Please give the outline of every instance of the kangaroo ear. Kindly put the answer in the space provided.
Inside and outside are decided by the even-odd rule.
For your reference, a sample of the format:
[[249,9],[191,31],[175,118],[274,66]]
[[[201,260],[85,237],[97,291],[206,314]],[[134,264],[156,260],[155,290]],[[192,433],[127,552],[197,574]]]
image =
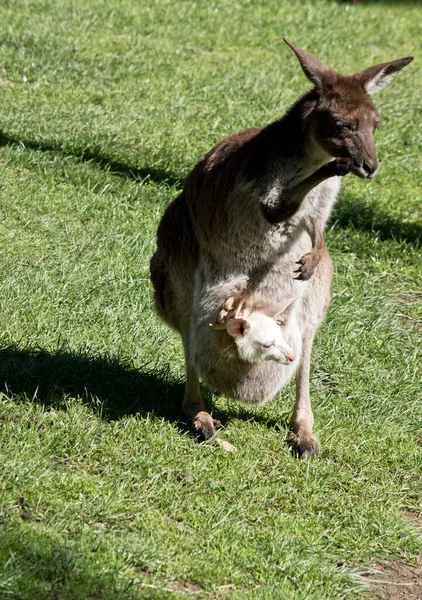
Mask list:
[[321,60],[300,48],[295,46],[284,38],[283,37],[284,42],[294,51],[307,78],[319,88],[323,87],[323,83],[332,76],[336,72],[331,68],[324,64]]
[[245,330],[250,329],[250,323],[246,319],[240,318],[232,318],[227,321],[226,326],[227,331],[233,338],[243,337]]
[[291,298],[285,299],[278,304],[276,308],[276,312],[271,315],[275,320],[279,315],[280,315],[285,312],[290,305],[298,298],[297,297],[295,297]]
[[379,64],[371,67],[357,74],[367,93],[371,95],[383,89],[386,85],[392,81],[399,71],[412,61],[413,57],[408,57],[402,58],[391,62]]

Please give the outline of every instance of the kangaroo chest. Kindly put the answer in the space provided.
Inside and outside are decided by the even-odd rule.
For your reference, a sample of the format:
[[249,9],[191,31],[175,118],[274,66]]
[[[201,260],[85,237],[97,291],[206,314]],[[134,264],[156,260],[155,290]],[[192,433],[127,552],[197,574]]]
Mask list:
[[223,267],[233,275],[248,270],[259,269],[261,265],[273,263],[286,254],[295,246],[298,253],[302,250],[302,254],[308,250],[299,247],[302,232],[318,228],[322,231],[329,216],[339,188],[339,178],[332,178],[314,188],[304,199],[300,208],[291,218],[274,225],[270,224],[265,218],[260,206],[269,195],[279,193],[279,185],[276,180],[264,194],[256,190],[242,188],[228,198],[223,211],[208,220],[197,224],[198,236],[203,253],[208,254],[219,268]]

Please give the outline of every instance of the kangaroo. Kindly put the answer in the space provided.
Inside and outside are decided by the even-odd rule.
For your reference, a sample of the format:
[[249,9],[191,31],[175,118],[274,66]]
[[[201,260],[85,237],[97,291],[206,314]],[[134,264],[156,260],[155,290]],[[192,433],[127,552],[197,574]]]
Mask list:
[[[260,404],[272,398],[296,374],[296,400],[292,416],[290,445],[298,456],[312,456],[319,446],[312,433],[313,419],[309,391],[310,359],[314,336],[324,317],[330,301],[333,265],[325,244],[323,231],[339,190],[341,177],[349,173],[372,180],[379,169],[373,133],[380,119],[370,97],[390,82],[414,57],[408,57],[377,65],[349,76],[342,76],[317,58],[285,40],[294,53],[313,88],[302,96],[282,118],[261,129],[248,129],[225,138],[198,162],[186,180],[182,192],[167,208],[158,227],[157,249],[151,260],[150,271],[155,293],[155,308],[165,322],[180,333],[184,347],[186,367],[186,385],[182,407],[200,438],[211,439],[220,423],[206,412],[199,385],[199,377],[213,389],[242,402]],[[295,298],[283,328],[283,338],[296,358],[287,364],[269,360],[250,362],[240,356],[233,336],[215,333],[209,326],[220,314],[227,298],[244,299],[251,312]]]

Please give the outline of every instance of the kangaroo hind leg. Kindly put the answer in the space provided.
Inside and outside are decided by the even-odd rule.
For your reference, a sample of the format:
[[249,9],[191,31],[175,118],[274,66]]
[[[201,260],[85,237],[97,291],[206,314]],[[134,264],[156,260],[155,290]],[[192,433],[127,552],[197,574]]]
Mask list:
[[310,361],[313,339],[316,331],[310,332],[308,331],[304,338],[301,358],[299,368],[296,377],[296,399],[291,422],[293,432],[290,435],[290,444],[294,453],[298,456],[308,458],[317,453],[318,449],[318,443],[316,439],[312,434],[312,429],[314,421],[311,405],[309,389],[310,365]]
[[213,438],[217,429],[222,426],[219,420],[213,419],[209,413],[205,409],[205,404],[203,400],[200,388],[198,375],[194,367],[190,363],[188,356],[188,352],[185,352],[186,360],[186,383],[184,397],[182,407],[185,414],[192,423],[194,431],[199,438],[205,441]]

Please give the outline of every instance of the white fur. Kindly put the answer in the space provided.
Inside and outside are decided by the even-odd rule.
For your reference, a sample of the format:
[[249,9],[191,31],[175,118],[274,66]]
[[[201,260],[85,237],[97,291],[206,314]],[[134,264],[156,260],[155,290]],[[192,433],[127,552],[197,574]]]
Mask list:
[[234,338],[239,356],[242,360],[252,363],[267,360],[273,360],[281,364],[287,365],[293,362],[295,358],[295,354],[291,347],[285,341],[282,334],[281,326],[272,318],[259,311],[253,311],[246,319],[240,318],[233,318],[228,321],[227,326],[227,332]]

